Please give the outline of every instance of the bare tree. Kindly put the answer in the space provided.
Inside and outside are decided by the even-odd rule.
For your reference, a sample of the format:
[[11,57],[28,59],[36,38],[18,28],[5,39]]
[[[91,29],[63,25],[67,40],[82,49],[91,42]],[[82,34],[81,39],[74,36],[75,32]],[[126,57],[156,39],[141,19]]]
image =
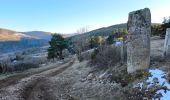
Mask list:
[[77,30],[77,33],[80,34],[81,34],[77,39],[76,37],[75,43],[75,47],[78,58],[80,58],[79,60],[81,61],[81,53],[84,49],[85,51],[85,49],[88,45],[88,41],[85,35],[82,35],[87,32],[88,32],[89,28],[88,26],[84,27],[83,27]]
[[82,34],[88,32],[89,30],[89,26],[84,26],[86,27],[82,27],[79,29],[77,31],[78,34]]

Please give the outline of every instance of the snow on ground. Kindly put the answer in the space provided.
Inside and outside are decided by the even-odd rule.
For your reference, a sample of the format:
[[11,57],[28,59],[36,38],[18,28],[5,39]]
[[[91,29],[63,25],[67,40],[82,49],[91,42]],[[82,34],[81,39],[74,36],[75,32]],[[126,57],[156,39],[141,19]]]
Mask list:
[[[166,73],[165,72],[161,70],[156,68],[157,69],[150,69],[149,71],[151,75],[151,77],[150,75],[146,81],[148,83],[152,83],[148,85],[147,88],[148,89],[154,85],[152,84],[155,79],[159,79],[158,80],[157,86],[166,86],[169,90],[170,88],[170,83],[167,82],[166,77]],[[170,91],[166,91],[165,93],[165,90],[161,89],[162,90],[159,90],[155,93],[159,94],[160,92],[162,95],[161,100],[169,100],[170,98]],[[139,84],[142,89],[143,85],[143,81],[142,83],[138,83],[138,86]]]
[[[164,86],[166,86],[169,90],[170,88],[170,83],[168,83],[164,76],[166,76],[166,73],[161,70],[157,69],[152,69],[148,72],[150,72],[152,76],[148,78],[150,79],[147,80],[147,82],[152,82],[152,81],[155,77],[158,78],[159,82],[159,85],[162,85],[164,82]],[[160,99],[163,100],[169,100],[170,98],[170,91],[167,91],[165,94],[164,90],[160,90],[156,92],[159,93],[160,93],[164,96]]]

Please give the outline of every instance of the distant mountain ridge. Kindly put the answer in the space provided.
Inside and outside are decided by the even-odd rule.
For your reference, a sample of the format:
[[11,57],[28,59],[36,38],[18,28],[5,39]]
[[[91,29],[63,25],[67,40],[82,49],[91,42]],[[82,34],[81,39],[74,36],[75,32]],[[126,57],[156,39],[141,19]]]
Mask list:
[[48,45],[48,43],[51,38],[51,33],[39,31],[25,32],[17,32],[12,30],[0,28],[0,54],[3,53],[11,52],[25,49],[35,47],[40,47]]
[[[30,48],[35,47],[39,47],[48,45],[49,40],[51,39],[51,34],[53,33],[40,31],[21,32],[17,32],[12,30],[0,28],[0,54],[3,53],[15,51]],[[110,26],[97,29],[93,30],[83,34],[75,34],[77,33],[71,34],[61,34],[65,39],[66,37],[68,41],[70,41],[74,42],[74,40],[79,39],[82,35],[84,39],[86,38],[90,38],[92,36],[108,36],[112,34],[113,34],[113,30],[118,29],[127,29],[127,23],[121,23],[123,24],[118,24]],[[160,23],[152,23],[152,25],[156,25]]]
[[[17,32],[12,30],[6,29],[4,29],[0,28],[0,41],[18,41],[24,38],[25,39],[40,39],[49,41],[51,38],[51,34],[52,34],[54,33],[39,31],[35,31],[21,32]],[[88,35],[107,35],[111,33],[113,29],[122,28],[126,28],[126,23],[124,23],[122,24],[112,25],[112,26],[100,28],[95,30],[93,30],[84,34]],[[66,38],[78,36],[83,34],[79,34],[73,33],[75,34],[61,34],[62,36]]]
[[[51,38],[51,34],[54,34],[50,32],[39,31],[35,31],[21,32],[17,32],[12,30],[0,28],[0,41],[18,41],[24,38],[25,39],[37,39],[48,40],[48,42]],[[99,28],[88,32],[83,34],[75,34],[77,33],[69,34],[61,34],[62,36],[66,38],[75,37],[83,35],[94,36],[98,35],[103,36],[107,36],[111,34],[112,34],[113,30],[118,29],[127,29],[127,23],[121,23],[123,24],[118,24],[106,27]],[[159,23],[152,23],[152,25],[157,25],[161,23]]]
[[33,38],[31,36],[20,33],[12,30],[6,29],[4,29],[0,28],[0,41],[18,41],[22,39],[23,38]]
[[41,39],[48,40],[48,42],[51,38],[51,34],[52,34],[54,33],[40,31],[31,31],[29,32],[20,32],[23,34],[28,35],[37,39]]
[[[40,47],[49,45],[48,43],[51,39],[53,33],[50,32],[38,31],[21,32],[19,32],[7,29],[1,28],[0,29],[0,54],[3,53],[13,52],[16,51],[25,49],[35,47]],[[65,38],[72,36],[74,34],[60,34]]]

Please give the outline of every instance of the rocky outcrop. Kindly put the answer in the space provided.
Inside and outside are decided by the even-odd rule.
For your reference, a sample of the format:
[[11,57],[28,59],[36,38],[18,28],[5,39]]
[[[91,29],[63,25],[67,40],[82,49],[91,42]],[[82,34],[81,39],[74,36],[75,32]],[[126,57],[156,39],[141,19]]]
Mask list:
[[150,43],[151,25],[151,14],[149,9],[148,8],[144,8],[146,9],[143,9],[132,12],[129,13],[128,24],[127,26],[128,30],[128,37],[127,42],[128,40],[127,47],[127,63],[128,67],[127,69],[128,73],[132,73],[138,70],[145,69],[147,69],[149,67],[150,61]]

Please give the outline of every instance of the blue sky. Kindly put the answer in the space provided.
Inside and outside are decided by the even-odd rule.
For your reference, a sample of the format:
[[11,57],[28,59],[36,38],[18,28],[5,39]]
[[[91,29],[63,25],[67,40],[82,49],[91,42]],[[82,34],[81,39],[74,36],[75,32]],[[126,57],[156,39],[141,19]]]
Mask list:
[[170,8],[169,3],[170,5],[170,0],[0,0],[1,4],[0,9],[0,28],[5,28],[14,30],[19,31],[46,31],[50,32],[67,33],[73,33],[80,28],[85,26],[89,26],[89,30],[92,30],[97,28],[104,27],[115,24],[123,23],[127,22],[128,17],[128,13],[135,10],[140,9],[147,7],[150,8],[152,16],[152,22],[160,23],[163,21],[163,17],[167,17],[170,16]]

